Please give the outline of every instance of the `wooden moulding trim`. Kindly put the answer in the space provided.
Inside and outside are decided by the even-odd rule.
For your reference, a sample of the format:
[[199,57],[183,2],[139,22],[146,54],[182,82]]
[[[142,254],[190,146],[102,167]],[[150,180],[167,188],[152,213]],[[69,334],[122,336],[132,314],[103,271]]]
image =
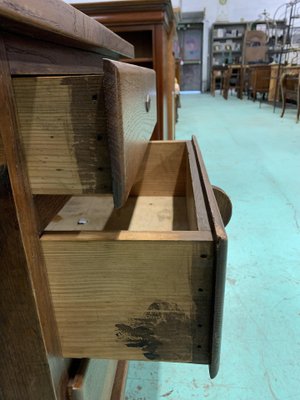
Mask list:
[[172,5],[170,0],[133,0],[127,1],[121,0],[123,1],[106,1],[103,3],[92,2],[90,3],[77,3],[73,4],[74,7],[89,15],[101,14],[122,13],[130,12],[134,11],[139,12],[151,12],[160,10],[166,13],[169,19],[175,19]]
[[5,26],[5,30],[9,30],[21,28],[23,34],[27,34],[31,35],[33,31],[38,35],[38,32],[47,33],[47,40],[61,43],[62,39],[70,39],[75,47],[85,48],[102,54],[104,49],[108,54],[116,53],[130,58],[134,56],[134,50],[133,46],[108,29],[66,3],[60,0],[53,0],[46,2],[38,0],[11,0],[4,2],[0,2],[0,15],[1,23]]
[[212,242],[212,235],[210,231],[203,231],[199,232],[195,231],[152,232],[140,232],[126,231],[106,232],[88,231],[72,232],[53,231],[42,234],[41,241],[191,241]]
[[210,377],[213,379],[218,373],[220,361],[221,337],[222,331],[223,309],[226,271],[227,241],[227,237],[220,212],[207,174],[202,156],[195,136],[193,136],[192,142],[196,156],[204,195],[205,197],[207,210],[211,225],[212,233],[215,246],[215,260],[214,267],[215,271],[214,296],[212,330],[211,359],[209,367]]
[[95,15],[91,15],[96,21],[106,26],[111,27],[115,25],[124,25],[122,26],[137,24],[141,25],[146,24],[158,24],[165,23],[165,14],[161,11],[154,11],[150,13],[148,12],[143,12],[137,13],[139,12],[121,13],[115,13],[108,15],[103,14]]

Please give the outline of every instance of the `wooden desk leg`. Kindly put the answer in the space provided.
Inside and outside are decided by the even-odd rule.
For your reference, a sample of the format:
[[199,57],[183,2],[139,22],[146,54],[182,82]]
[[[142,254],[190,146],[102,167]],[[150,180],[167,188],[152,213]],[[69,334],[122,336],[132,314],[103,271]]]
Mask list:
[[297,115],[296,120],[297,124],[299,122],[300,112],[300,72],[298,76],[297,87]]
[[211,79],[210,92],[213,97],[215,96],[216,82],[216,78],[215,73],[213,70],[211,73]]
[[282,109],[281,118],[283,117],[285,113],[286,103],[286,97],[284,87],[285,76],[283,74],[283,76],[280,83],[282,98]]

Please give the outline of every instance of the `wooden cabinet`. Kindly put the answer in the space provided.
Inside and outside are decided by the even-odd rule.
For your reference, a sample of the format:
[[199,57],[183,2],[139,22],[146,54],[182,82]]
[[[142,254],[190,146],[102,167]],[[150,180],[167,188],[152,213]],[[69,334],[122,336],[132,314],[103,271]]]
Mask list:
[[174,106],[175,96],[174,92],[175,64],[173,53],[173,39],[175,32],[175,20],[170,0],[128,0],[126,1],[112,1],[97,3],[91,3],[73,4],[73,6],[85,13],[106,26],[123,38],[134,45],[135,49],[135,58],[125,61],[134,63],[141,66],[152,68],[156,71],[157,83],[157,126],[152,137],[153,140],[174,139],[175,131],[175,117]]
[[[225,227],[231,211],[230,201],[218,190],[211,187],[196,140],[186,141],[149,141],[156,120],[155,73],[150,69],[119,62],[120,57],[128,59],[134,56],[132,45],[92,19],[59,0],[52,0],[46,8],[44,1],[26,0],[26,10],[21,0],[0,4],[1,27],[0,40],[0,207],[1,211],[0,232],[1,267],[0,294],[1,325],[0,336],[0,378],[1,396],[6,400],[47,400],[86,399],[87,392],[96,400],[102,395],[101,400],[120,400],[124,391],[127,359],[176,361],[208,364],[211,378],[218,374],[227,246]],[[151,33],[156,37],[163,28],[161,19],[166,11],[154,10],[158,23]],[[88,362],[81,363],[74,373],[74,358],[90,358]],[[103,369],[105,384],[98,386],[97,376]],[[107,363],[95,360],[103,358],[117,360]]]

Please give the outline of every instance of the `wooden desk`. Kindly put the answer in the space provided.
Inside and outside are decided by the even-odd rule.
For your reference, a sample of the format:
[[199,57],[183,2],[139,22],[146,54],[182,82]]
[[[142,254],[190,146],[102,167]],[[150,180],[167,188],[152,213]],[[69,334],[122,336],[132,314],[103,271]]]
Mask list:
[[97,3],[84,3],[80,4],[74,3],[73,6],[107,27],[135,46],[135,58],[123,61],[133,62],[138,65],[152,68],[156,71],[157,81],[157,125],[152,138],[153,140],[174,139],[175,133],[175,109],[174,105],[175,101],[174,89],[175,67],[175,60],[173,54],[173,39],[176,27],[171,2],[170,0],[128,0],[126,1],[108,1]]
[[296,122],[300,121],[299,120],[300,112],[300,66],[289,66],[283,68],[280,77],[280,90],[282,102],[282,110],[281,117],[283,117],[285,113],[287,100],[292,100],[296,102],[296,107],[297,111],[296,116]]
[[261,93],[263,95],[269,93],[270,80],[271,76],[271,66],[269,65],[250,65],[248,66],[249,70],[249,84],[248,91],[249,95],[253,98],[253,101],[255,101],[257,97],[257,93]]
[[237,97],[241,100],[243,96],[244,78],[244,67],[241,63],[236,65],[229,65],[227,70],[224,73],[223,95],[224,99],[228,100],[228,94],[230,89],[234,89],[237,93]]
[[210,92],[212,96],[215,96],[216,84],[219,79],[220,89],[221,93],[222,92],[224,83],[224,78],[225,74],[228,69],[228,67],[226,64],[225,66],[219,65],[221,66],[216,65],[211,67],[211,75]]

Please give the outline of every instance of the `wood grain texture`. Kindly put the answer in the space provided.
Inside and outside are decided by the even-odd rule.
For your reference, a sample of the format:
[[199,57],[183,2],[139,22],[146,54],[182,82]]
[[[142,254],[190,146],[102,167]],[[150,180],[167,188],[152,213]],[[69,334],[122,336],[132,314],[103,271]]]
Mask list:
[[60,195],[62,196],[46,195],[34,195],[34,201],[36,213],[39,235],[43,232],[46,227],[63,207],[70,198],[70,196],[66,196]]
[[136,196],[141,195],[145,196],[149,195],[170,196],[185,196],[186,190],[186,166],[187,160],[186,141],[164,141],[163,143],[154,141],[149,143],[145,156],[142,163],[134,185],[131,191],[131,196]]
[[[58,215],[51,224],[54,229],[59,226],[63,231],[49,231],[41,237],[51,288],[64,356],[81,357],[96,357],[118,359],[158,360],[203,363],[209,363],[211,346],[212,294],[214,279],[214,246],[210,232],[199,216],[198,209],[201,205],[199,190],[201,190],[199,177],[193,171],[191,181],[191,195],[198,204],[194,206],[196,222],[191,224],[192,231],[149,231],[149,220],[155,220],[148,206],[135,215],[140,198],[136,198],[133,208],[123,211],[128,214],[124,225],[120,214],[116,215],[115,224],[111,226],[106,222],[96,226],[103,231],[75,231],[74,226],[75,208],[80,214],[91,207],[91,219],[94,212],[97,219],[103,211],[111,219],[112,205],[104,208],[105,198],[97,200],[104,204],[93,204],[87,199],[75,199],[75,204],[70,203]],[[152,168],[164,153],[168,156],[163,159],[166,176],[176,175],[169,197],[175,192],[179,170],[183,172],[183,180],[188,179],[186,163],[186,142],[157,142],[151,144],[154,161],[147,160],[142,174],[148,180],[145,190],[147,194],[143,201],[160,202],[159,190],[150,196],[149,178],[153,177],[152,172],[147,173],[147,168]],[[184,182],[181,195],[181,207],[185,208],[187,203],[185,197],[186,182]],[[159,214],[161,225],[165,224],[168,216],[164,210]],[[197,170],[196,160],[189,156],[188,161],[193,163],[189,171]],[[167,228],[171,229],[175,226],[167,221]],[[162,184],[160,189],[164,194],[165,188]],[[70,226],[69,216],[74,220]],[[130,226],[136,217],[135,226]],[[143,216],[147,209],[149,215]]]
[[[138,59],[143,52],[145,48],[150,49],[147,56],[151,59],[153,67],[156,72],[157,90],[157,124],[153,133],[152,140],[174,139],[174,109],[172,106],[174,99],[174,76],[173,37],[175,22],[171,1],[167,0],[136,0],[131,1],[116,1],[75,4],[73,5],[99,22],[104,24],[115,32],[126,38],[128,33],[136,32],[136,38],[131,34],[132,40],[128,40],[135,46],[136,56]],[[141,49],[139,45],[142,34],[144,37],[144,48]],[[143,35],[150,32],[150,35]]]
[[46,4],[39,0],[14,0],[6,1],[2,0],[0,3],[0,24],[7,30],[14,30],[19,29],[23,34],[34,34],[38,37],[47,38],[48,41],[53,41],[59,43],[64,42],[75,47],[83,48],[104,54],[114,56],[121,54],[130,58],[133,56],[133,46],[123,40],[111,31],[64,2],[59,0],[48,0]]
[[221,341],[222,332],[223,310],[226,272],[227,246],[227,236],[224,227],[223,222],[214,193],[209,180],[204,163],[196,138],[194,136],[192,140],[194,150],[196,155],[196,159],[199,172],[208,215],[214,240],[215,253],[214,264],[214,286],[213,295],[214,301],[213,320],[211,349],[211,357],[209,369],[211,378],[214,378],[218,373],[220,361]]
[[31,189],[34,194],[65,194],[100,193],[111,193],[111,175],[106,130],[106,124],[104,108],[104,96],[102,86],[103,75],[92,75],[90,76],[31,77],[19,77],[13,79],[13,84],[19,123],[19,129],[25,154],[27,168]]
[[190,222],[191,229],[202,231],[211,232],[210,224],[208,218],[205,201],[202,188],[198,169],[194,149],[193,151],[192,143],[188,141],[187,144],[188,159],[187,166],[187,175],[186,180],[187,184],[186,189],[186,196],[188,217]]
[[[107,115],[107,122],[112,171],[114,202],[117,208],[123,206],[135,181],[139,168],[145,153],[156,122],[156,104],[155,71],[148,69],[105,59],[104,62],[104,73],[105,103]],[[149,109],[146,104],[149,99]]]
[[120,361],[118,361],[118,363],[112,392],[111,399],[109,400],[124,400],[126,386],[126,382],[128,369],[128,362],[124,360]]
[[50,224],[46,227],[46,231],[100,231],[113,232],[122,230],[126,230],[134,232],[153,231],[153,232],[186,231],[190,229],[187,216],[186,203],[185,197],[159,196],[149,196],[129,197],[127,201],[123,207],[119,209],[114,209],[114,203],[111,196],[76,197],[71,198],[67,203],[57,214]]
[[56,44],[34,39],[20,35],[6,34],[4,37],[10,69],[12,75],[55,75],[102,74],[103,70],[102,55],[67,47]]
[[1,136],[0,137],[0,166],[4,166],[6,164],[5,162],[5,158],[3,144]]
[[2,138],[12,189],[21,235],[28,266],[28,273],[33,287],[38,309],[39,316],[43,331],[44,339],[49,352],[55,354],[60,354],[60,349],[55,318],[53,312],[52,304],[44,262],[43,256],[38,235],[38,229],[32,195],[26,170],[23,149],[20,139],[16,117],[16,110],[9,66],[6,56],[6,51],[2,37],[0,37],[0,112],[1,118],[0,133]]
[[18,225],[17,217],[7,172],[5,168],[0,167],[0,207],[1,211],[0,228],[0,238],[1,246],[0,250],[1,264],[0,295],[0,312],[1,318],[0,341],[0,398],[4,400],[31,399],[56,400],[54,388],[52,382],[47,360],[47,355],[44,343],[33,289],[27,266],[27,262]]
[[222,219],[224,226],[226,226],[230,221],[232,214],[232,204],[229,197],[228,196],[223,190],[218,187],[214,186],[212,186],[214,195],[216,199],[218,206]]
[[110,400],[115,379],[118,362],[119,361],[111,360],[83,359],[75,376],[68,384],[68,400]]
[[[82,357],[120,359],[152,360],[209,363],[211,340],[210,334],[212,281],[212,242],[149,241],[76,241],[62,240],[58,234],[53,240],[42,240],[52,294],[62,347],[62,352],[65,357]],[[138,329],[142,329],[144,342]],[[153,330],[153,336],[148,333]]]

